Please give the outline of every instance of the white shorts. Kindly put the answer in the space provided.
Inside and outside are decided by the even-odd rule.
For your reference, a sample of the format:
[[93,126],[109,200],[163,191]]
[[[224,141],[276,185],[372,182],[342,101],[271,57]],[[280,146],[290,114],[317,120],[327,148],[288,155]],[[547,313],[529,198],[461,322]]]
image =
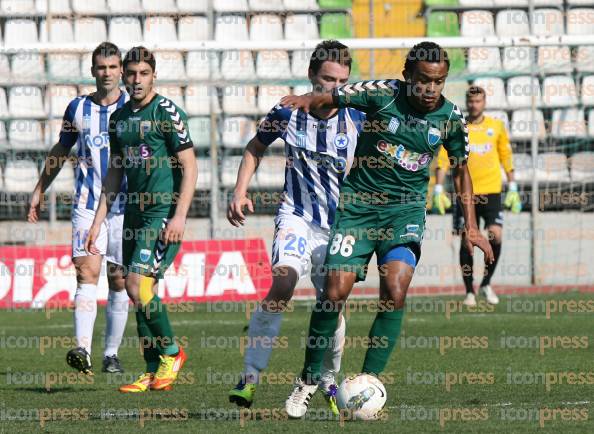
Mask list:
[[272,268],[283,266],[289,266],[297,272],[299,279],[309,274],[318,296],[324,288],[326,274],[324,265],[329,235],[329,231],[309,222],[298,216],[289,214],[279,214],[275,219],[275,232],[272,249]]
[[[96,245],[107,261],[115,264],[122,265],[122,237],[124,214],[108,214],[102,226],[98,237],[96,241]],[[92,224],[95,214],[94,210],[81,209],[77,208],[72,210],[72,222],[73,226],[72,233],[72,257],[88,256],[84,246],[88,231]]]

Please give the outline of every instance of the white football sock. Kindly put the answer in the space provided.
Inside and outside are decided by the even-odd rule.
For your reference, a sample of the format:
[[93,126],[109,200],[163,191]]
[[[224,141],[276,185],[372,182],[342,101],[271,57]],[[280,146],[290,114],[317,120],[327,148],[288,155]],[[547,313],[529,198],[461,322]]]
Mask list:
[[110,289],[108,295],[108,300],[106,308],[106,318],[105,341],[104,357],[117,355],[126,326],[128,316],[129,304],[129,298],[126,290],[116,291]]
[[[248,330],[248,340],[245,353],[244,360],[245,369],[243,378],[248,382],[257,384],[259,381],[259,372],[267,368],[271,354],[280,330],[283,314],[279,312],[269,312],[265,311],[259,306],[253,313]],[[266,337],[270,339],[261,338]]]
[[340,371],[341,361],[345,340],[346,322],[342,312],[339,318],[339,323],[334,335],[333,334],[332,346],[327,348],[325,353],[321,370],[321,386],[325,389],[332,384],[336,383],[335,375]]
[[75,295],[74,300],[75,305],[74,318],[75,334],[77,342],[77,346],[85,349],[90,355],[91,353],[93,330],[97,312],[97,304],[96,295],[97,289],[95,284],[78,284]]

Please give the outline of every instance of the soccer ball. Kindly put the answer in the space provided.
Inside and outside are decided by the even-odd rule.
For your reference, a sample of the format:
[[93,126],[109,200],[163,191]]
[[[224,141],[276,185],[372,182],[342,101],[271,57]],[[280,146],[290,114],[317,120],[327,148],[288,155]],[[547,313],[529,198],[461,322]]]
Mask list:
[[379,419],[380,413],[386,402],[387,396],[386,390],[383,384],[377,377],[367,374],[359,374],[347,378],[342,382],[338,389],[336,397],[338,406],[342,414],[345,419],[361,420],[372,420]]

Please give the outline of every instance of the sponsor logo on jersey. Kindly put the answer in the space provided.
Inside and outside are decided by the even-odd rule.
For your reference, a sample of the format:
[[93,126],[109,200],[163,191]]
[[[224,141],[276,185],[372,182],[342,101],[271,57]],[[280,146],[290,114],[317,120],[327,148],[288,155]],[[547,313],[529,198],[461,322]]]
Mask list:
[[152,153],[150,146],[144,143],[140,145],[139,144],[138,151],[140,158],[145,159],[147,159],[151,157]]
[[149,260],[151,253],[152,252],[148,249],[142,249],[140,252],[140,258],[143,262],[147,262]]
[[149,265],[135,262],[133,262],[135,261],[131,262],[131,266],[144,269],[149,269]]
[[489,152],[493,149],[493,145],[491,143],[479,144],[473,143],[475,144],[470,145],[470,152],[477,154],[483,155]]
[[488,128],[486,132],[487,136],[492,137],[494,134],[494,130],[492,128]]
[[432,159],[432,153],[418,153],[408,150],[401,144],[397,146],[386,142],[380,139],[377,144],[377,149],[381,152],[395,159],[401,167],[407,170],[415,172],[429,165]]
[[296,153],[297,158],[307,161],[307,162],[317,166],[321,166],[328,169],[333,169],[336,173],[341,173],[345,171],[347,166],[347,160],[342,157],[334,157],[328,154],[315,152],[310,150],[305,149],[303,150],[298,150]]
[[438,128],[430,127],[428,131],[427,138],[428,142],[430,146],[434,146],[438,143],[441,138],[441,132]]
[[347,148],[349,144],[349,140],[348,136],[344,133],[337,133],[334,139],[334,144],[337,149],[345,149]]
[[388,126],[388,130],[392,133],[395,134],[400,124],[400,121],[396,118],[392,117],[390,121]]
[[87,135],[85,135],[84,140],[85,140],[85,144],[90,147],[102,148],[109,145],[109,136],[108,132],[103,132],[98,135],[93,136]]

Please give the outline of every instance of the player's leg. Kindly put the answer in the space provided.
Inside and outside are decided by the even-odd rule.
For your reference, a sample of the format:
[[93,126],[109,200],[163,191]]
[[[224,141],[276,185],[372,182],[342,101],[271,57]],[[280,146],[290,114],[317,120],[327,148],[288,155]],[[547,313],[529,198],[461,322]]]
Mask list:
[[491,287],[490,283],[498,262],[500,256],[502,244],[503,211],[500,194],[493,194],[485,196],[487,201],[484,205],[484,209],[483,216],[488,233],[488,238],[494,254],[494,259],[493,263],[485,265],[485,269],[484,276],[480,285],[480,293],[484,295],[490,304],[496,304],[500,301]]
[[[461,269],[462,277],[466,293],[464,304],[470,306],[476,306],[476,298],[473,285],[473,258],[463,244],[461,241],[459,251],[459,262]],[[461,205],[459,201],[457,201],[453,212],[453,234],[461,236],[464,228],[464,218]]]
[[108,285],[109,289],[106,310],[106,318],[105,341],[103,360],[103,371],[112,373],[123,372],[120,361],[118,357],[118,349],[121,343],[127,322],[129,307],[129,298],[125,290],[125,282],[124,271],[122,265],[122,241],[123,215],[108,214],[107,221],[108,239],[106,252]]

